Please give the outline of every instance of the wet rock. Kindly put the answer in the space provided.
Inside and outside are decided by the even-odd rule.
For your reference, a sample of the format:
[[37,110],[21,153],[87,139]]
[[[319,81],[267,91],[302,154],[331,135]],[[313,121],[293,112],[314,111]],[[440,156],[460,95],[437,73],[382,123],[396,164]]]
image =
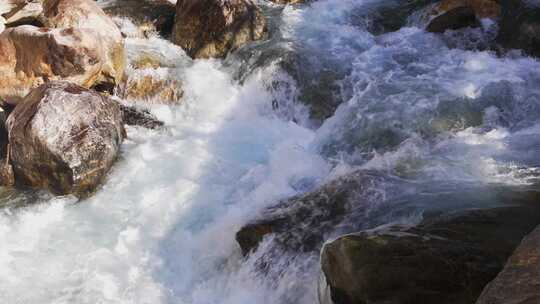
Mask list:
[[71,83],[62,81],[52,81],[35,89],[18,104],[8,118],[7,125],[9,136],[9,155],[17,184],[49,190],[56,194],[67,194],[72,193],[78,196],[84,196],[94,191],[104,178],[114,162],[125,134],[120,108],[117,103],[97,93]]
[[395,194],[404,192],[403,183],[397,179],[372,171],[359,170],[339,178],[309,193],[286,200],[268,209],[256,220],[241,228],[236,235],[236,239],[245,255],[256,249],[265,236],[271,235],[281,249],[293,252],[307,252],[318,250],[324,241],[332,234],[357,228],[370,223],[369,215],[373,208],[379,208],[383,201],[390,198]]
[[162,79],[149,75],[144,75],[139,77],[130,77],[126,83],[126,85],[122,95],[124,99],[143,101],[151,103],[180,104],[183,95],[182,84],[180,81],[171,79]]
[[267,33],[266,21],[260,9],[250,0],[178,0],[176,8],[176,18],[173,32],[172,41],[182,47],[190,57],[197,58],[224,57],[230,52],[249,42],[264,39]]
[[175,5],[166,0],[118,0],[120,1],[108,2],[102,6],[104,11],[110,16],[126,17],[132,20],[136,26],[141,27],[148,26],[150,23],[154,29],[162,35],[167,36],[171,34],[174,25],[175,11]]
[[123,79],[126,59],[125,60],[124,41],[121,32],[111,18],[107,16],[99,6],[93,0],[43,0],[43,14],[42,18],[45,26],[53,28],[68,28],[87,29],[95,33],[97,36],[95,40],[100,41],[103,46],[106,60],[103,63],[102,71],[96,81],[99,87],[105,87],[112,92],[112,87],[121,83]]
[[93,87],[103,74],[109,75],[104,69],[104,64],[106,60],[103,45],[90,30],[73,28],[59,29],[38,28],[30,25],[24,25],[5,30],[0,36],[0,91],[0,98],[4,98],[7,103],[16,104],[34,88],[50,80],[67,80],[85,87]]
[[514,1],[506,0],[501,2],[503,10],[502,17],[499,26],[499,33],[497,40],[502,46],[508,49],[520,49],[529,55],[540,57],[540,3],[533,1]]
[[412,303],[457,304],[474,302],[486,284],[495,277],[523,236],[530,232],[540,222],[540,212],[537,208],[522,206],[464,211],[449,215],[430,216],[417,226],[410,228],[395,226],[382,230],[365,232],[343,236],[325,245],[321,255],[321,264],[324,275],[324,284],[328,284],[328,289],[321,289],[321,299],[331,299],[334,304],[363,303],[384,304]]
[[125,124],[133,126],[139,126],[150,129],[156,129],[161,127],[165,124],[159,120],[147,110],[136,108],[138,107],[125,105],[120,104],[120,108],[122,112],[123,120]]
[[8,133],[5,125],[8,114],[6,110],[2,107],[0,107],[0,186],[10,186],[14,185],[14,178],[12,166],[9,162],[8,151]]
[[355,9],[351,13],[351,22],[355,25],[365,28],[371,33],[377,35],[396,31],[407,25],[408,19],[413,13],[434,2],[434,0],[407,0],[403,1],[395,1],[375,2],[371,5],[367,4]]
[[490,283],[486,287],[475,304],[527,304],[540,303],[540,225],[524,239],[505,265],[501,273]]
[[440,33],[449,30],[455,30],[461,28],[475,26],[479,24],[479,20],[485,18],[497,19],[501,12],[500,4],[495,0],[444,0],[430,6],[426,11],[428,20],[426,29],[431,32]]

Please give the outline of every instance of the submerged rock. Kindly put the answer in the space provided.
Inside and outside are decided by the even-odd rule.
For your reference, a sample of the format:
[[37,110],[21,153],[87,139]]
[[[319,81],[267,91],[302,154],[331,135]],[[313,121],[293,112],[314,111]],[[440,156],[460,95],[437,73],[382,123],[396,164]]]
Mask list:
[[112,87],[122,82],[124,76],[125,62],[124,40],[119,29],[109,16],[108,17],[98,5],[93,0],[43,0],[43,22],[45,26],[53,28],[69,28],[86,29],[93,32],[97,35],[95,40],[100,42],[103,46],[106,60],[103,63],[102,72],[96,81],[100,88],[105,88],[112,92]]
[[251,41],[265,39],[267,31],[266,21],[260,9],[250,0],[178,0],[176,8],[176,17],[172,41],[182,47],[190,57],[197,58],[224,57],[230,52]]
[[48,189],[57,194],[67,194],[72,193],[79,196],[84,196],[95,190],[111,167],[118,155],[121,142],[125,136],[120,108],[117,103],[97,93],[71,83],[62,81],[52,81],[35,89],[18,104],[8,118],[7,125],[9,136],[9,155],[18,184],[39,188]]
[[103,73],[107,74],[104,70],[105,54],[102,44],[91,31],[73,28],[59,29],[39,28],[29,25],[6,29],[0,36],[0,91],[0,97],[12,104],[16,104],[34,88],[50,80],[65,80],[73,82],[84,87],[92,87]]
[[500,4],[495,0],[444,0],[428,7],[426,11],[428,20],[426,29],[431,32],[441,33],[447,30],[453,30],[465,27],[476,26],[479,22],[480,19],[489,18],[494,19],[498,18],[501,12]]
[[479,298],[476,304],[529,304],[540,303],[540,225],[525,238],[507,262],[502,272],[490,283],[486,287]]
[[505,261],[522,238],[536,226],[540,220],[540,213],[538,209],[520,206],[480,210],[463,211],[456,214],[431,217],[425,220],[417,227],[407,228],[396,226],[388,228],[383,231],[365,232],[343,236],[325,245],[321,255],[321,265],[324,276],[322,284],[328,284],[327,295],[323,287],[319,298],[330,300],[336,304],[382,303],[386,304],[401,303],[450,304],[473,303],[487,283],[493,279],[502,268]]
[[538,57],[540,57],[540,3],[533,1],[523,1],[525,0],[514,1],[506,0],[501,2],[503,10],[502,17],[499,26],[499,34],[496,40],[504,47],[510,49],[521,49],[527,54]]
[[[403,183],[397,179],[372,171],[359,170],[339,178],[310,193],[284,201],[264,212],[259,219],[241,228],[236,235],[236,239],[245,255],[256,249],[265,236],[272,234],[274,240],[282,250],[298,252],[307,252],[318,250],[324,241],[333,233],[338,233],[342,229],[349,230],[369,224],[368,216],[372,208],[378,208],[383,201],[391,197],[393,192],[400,192],[404,191]],[[353,220],[349,223],[348,218]]]

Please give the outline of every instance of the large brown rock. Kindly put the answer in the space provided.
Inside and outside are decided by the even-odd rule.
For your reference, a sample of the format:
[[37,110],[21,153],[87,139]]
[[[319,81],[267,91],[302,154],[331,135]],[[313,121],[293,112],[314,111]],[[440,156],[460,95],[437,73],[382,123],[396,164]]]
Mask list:
[[96,41],[100,41],[104,48],[106,56],[106,60],[103,64],[102,72],[97,82],[102,84],[102,86],[110,87],[121,83],[124,75],[125,61],[124,41],[121,32],[114,22],[104,12],[93,0],[43,0],[43,15],[42,20],[45,26],[53,28],[75,28],[93,31],[96,35]]
[[57,194],[65,194],[72,193],[79,196],[85,196],[94,190],[101,182],[117,157],[121,143],[125,135],[120,107],[117,103],[97,93],[71,83],[62,81],[52,81],[33,90],[22,102],[18,104],[8,118],[7,125],[9,136],[9,154],[17,183],[32,187],[48,189]]
[[410,228],[395,226],[382,230],[346,235],[324,245],[321,256],[321,265],[324,276],[320,286],[320,297],[324,303],[332,302],[336,304],[432,304],[469,304],[474,302],[486,284],[495,277],[523,236],[530,232],[540,222],[540,213],[538,208],[522,206],[464,211],[455,214],[429,217],[416,227]]
[[477,304],[533,304],[540,303],[540,225],[524,239],[508,261],[503,270],[492,282],[487,285],[476,303]]
[[172,40],[183,48],[190,57],[197,58],[224,57],[230,52],[251,41],[264,39],[267,33],[266,21],[260,9],[250,0],[178,0],[176,8],[176,17]]
[[499,2],[496,0],[443,0],[432,5],[426,10],[427,30],[431,32],[443,32],[450,29],[454,30],[464,27],[473,26],[477,24],[480,19],[487,18],[495,19],[499,17],[501,12],[501,8]]
[[96,36],[87,30],[70,28],[64,29],[57,29],[39,28],[29,25],[6,29],[0,36],[0,86],[0,97],[10,104],[16,104],[34,88],[48,81],[64,79],[85,87],[92,87],[104,72],[105,54],[100,40],[96,40]]

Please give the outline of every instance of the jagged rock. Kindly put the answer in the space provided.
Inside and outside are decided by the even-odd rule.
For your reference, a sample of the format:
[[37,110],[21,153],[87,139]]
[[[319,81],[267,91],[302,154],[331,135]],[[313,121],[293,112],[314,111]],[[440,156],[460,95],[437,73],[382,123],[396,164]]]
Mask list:
[[6,29],[0,36],[0,91],[0,97],[12,104],[16,104],[34,88],[50,80],[67,80],[85,87],[92,87],[104,72],[105,54],[101,43],[92,32],[85,29],[76,29],[72,28],[60,29],[39,28],[29,25]]
[[9,136],[9,155],[17,184],[40,188],[48,189],[57,194],[65,194],[72,193],[79,196],[84,196],[92,192],[102,181],[114,162],[119,152],[120,145],[125,135],[120,108],[117,103],[97,93],[71,83],[62,81],[51,81],[35,89],[18,104],[8,118],[7,125]]
[[175,5],[166,0],[120,0],[112,2],[108,2],[104,4],[103,9],[107,14],[111,16],[126,17],[132,20],[136,26],[142,27],[151,24],[155,30],[165,36],[171,34],[174,23],[175,13]]
[[142,100],[154,103],[160,103],[177,104],[181,101],[183,94],[182,85],[180,81],[168,79],[163,79],[157,78],[151,75],[146,75],[138,77],[130,77],[127,82],[123,94],[123,98],[133,100]]
[[475,304],[529,304],[540,303],[540,225],[524,239],[516,250],[509,259],[501,273],[490,283],[486,287]]
[[439,33],[451,29],[453,30],[465,27],[474,26],[478,24],[480,19],[487,18],[495,19],[498,18],[501,12],[501,7],[497,0],[443,0],[428,7],[426,11],[428,20],[426,29],[431,32]]
[[173,32],[172,41],[182,47],[190,57],[197,58],[224,57],[230,52],[251,41],[260,40],[266,37],[267,31],[265,18],[259,8],[250,0],[178,0],[176,8],[176,17]]
[[433,216],[424,220],[420,225],[410,228],[395,226],[384,230],[345,235],[325,245],[321,255],[321,265],[324,276],[320,286],[320,298],[327,302],[338,304],[382,303],[387,304],[415,303],[434,304],[466,304],[474,302],[486,284],[493,279],[502,268],[505,261],[519,243],[522,237],[531,231],[540,221],[540,208],[522,206],[477,210],[469,210],[450,215]]
[[165,124],[159,120],[153,115],[149,111],[132,106],[125,105],[119,104],[122,112],[123,120],[125,124],[135,126],[139,126],[151,129],[156,129],[161,127]]
[[107,16],[99,6],[93,0],[43,0],[43,22],[45,26],[53,28],[68,28],[87,29],[93,31],[97,36],[95,41],[100,41],[104,48],[106,61],[103,63],[102,72],[96,81],[99,87],[111,91],[114,86],[121,83],[123,79],[126,59],[125,60],[124,41],[121,32],[111,18]]
[[37,0],[3,0],[0,4],[0,17],[3,17],[5,23],[7,27],[11,27],[21,25],[23,24],[40,25],[39,17],[43,10],[41,2]]
[[501,20],[499,24],[499,34],[496,40],[504,47],[510,49],[521,49],[527,54],[538,57],[540,57],[540,3],[533,1],[525,1],[521,0],[517,1],[503,0],[502,5],[503,11]]
[[265,236],[272,234],[276,243],[283,250],[294,252],[308,252],[318,250],[326,238],[333,233],[338,233],[342,230],[353,230],[364,225],[369,225],[369,213],[386,199],[391,198],[393,194],[403,192],[405,188],[402,181],[373,171],[359,170],[339,178],[307,194],[284,201],[275,206],[268,209],[256,220],[242,227],[235,235],[244,255],[256,249]]

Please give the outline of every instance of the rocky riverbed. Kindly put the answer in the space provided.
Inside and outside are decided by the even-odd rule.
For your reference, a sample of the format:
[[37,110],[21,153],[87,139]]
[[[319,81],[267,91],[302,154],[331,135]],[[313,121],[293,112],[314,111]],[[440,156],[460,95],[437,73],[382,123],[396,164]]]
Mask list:
[[540,155],[540,3],[535,0],[177,0],[0,0],[0,303],[182,303],[461,304],[538,303],[539,298]]

